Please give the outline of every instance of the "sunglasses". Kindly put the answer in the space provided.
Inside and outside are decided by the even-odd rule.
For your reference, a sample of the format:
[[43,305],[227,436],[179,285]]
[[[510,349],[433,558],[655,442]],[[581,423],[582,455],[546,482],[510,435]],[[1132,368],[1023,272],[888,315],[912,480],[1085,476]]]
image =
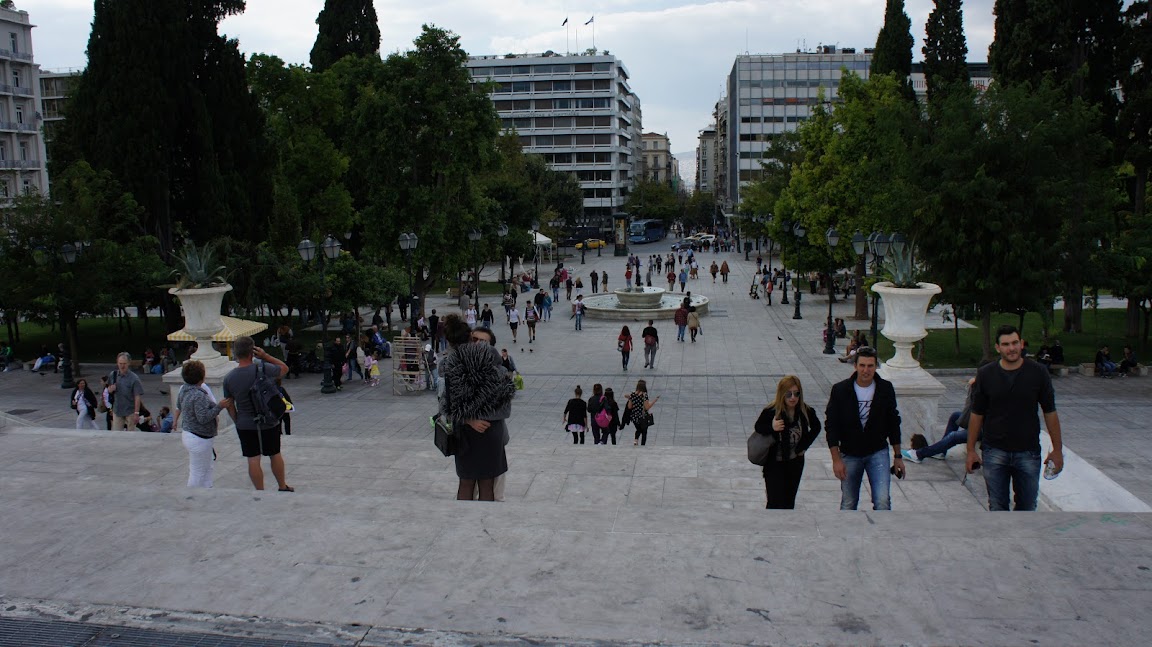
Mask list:
[[784,395],[785,398],[797,398],[801,396],[801,391],[789,390]]

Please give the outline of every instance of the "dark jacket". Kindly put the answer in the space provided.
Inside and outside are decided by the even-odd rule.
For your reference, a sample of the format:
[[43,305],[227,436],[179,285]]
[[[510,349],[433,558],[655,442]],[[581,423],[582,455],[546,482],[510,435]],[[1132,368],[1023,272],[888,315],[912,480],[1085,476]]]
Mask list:
[[755,432],[775,439],[771,454],[772,460],[765,464],[766,468],[781,455],[786,458],[792,454],[799,454],[807,450],[813,443],[821,431],[821,426],[818,415],[812,407],[805,405],[807,416],[799,414],[798,419],[801,429],[801,436],[795,447],[790,446],[790,434],[773,430],[773,422],[777,413],[773,405],[764,409],[755,424],[754,428]]
[[839,447],[841,454],[859,457],[869,455],[884,449],[889,445],[897,446],[901,443],[901,420],[897,407],[896,395],[891,383],[876,375],[875,380],[876,390],[866,427],[861,426],[859,415],[859,403],[853,386],[858,375],[854,372],[849,378],[833,385],[826,410],[825,432],[829,448]]
[[454,420],[462,421],[476,419],[492,421],[510,417],[511,401],[515,394],[515,388],[512,381],[508,379],[498,351],[487,344],[463,344],[455,347],[441,362],[441,372],[445,386],[445,394],[440,396],[440,410]]

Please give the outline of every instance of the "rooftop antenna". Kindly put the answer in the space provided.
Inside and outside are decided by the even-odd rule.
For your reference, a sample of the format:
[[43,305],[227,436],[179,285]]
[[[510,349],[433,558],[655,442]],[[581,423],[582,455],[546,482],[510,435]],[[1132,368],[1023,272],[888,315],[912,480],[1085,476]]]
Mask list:
[[749,32],[747,27],[746,29],[746,55],[750,55],[749,44]]

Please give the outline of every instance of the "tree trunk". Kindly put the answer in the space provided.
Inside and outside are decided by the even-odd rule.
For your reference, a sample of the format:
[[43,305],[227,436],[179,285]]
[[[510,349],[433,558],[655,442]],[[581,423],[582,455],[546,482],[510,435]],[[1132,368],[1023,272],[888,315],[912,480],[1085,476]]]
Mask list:
[[982,306],[981,321],[982,351],[982,361],[986,362],[992,360],[991,327],[992,319],[990,306]]
[[954,339],[954,347],[956,356],[961,355],[961,349],[958,323],[959,321],[958,308],[956,304],[952,304],[953,306]]
[[1066,291],[1064,295],[1064,324],[1063,328],[1064,332],[1079,333],[1083,331],[1083,291],[1081,286],[1079,289]]
[[1141,322],[1141,309],[1138,300],[1130,297],[1127,302],[1125,317],[1125,336],[1131,338],[1136,338],[1140,336]]
[[138,317],[142,319],[143,323],[143,333],[146,339],[150,336],[150,329],[148,317],[148,306],[145,302],[137,305],[138,311]]
[[71,313],[67,327],[66,342],[70,350],[73,374],[75,378],[81,377],[81,366],[79,360],[78,327],[78,319],[74,313]]
[[855,268],[855,273],[857,285],[855,305],[855,313],[853,317],[856,320],[864,320],[868,319],[869,315],[867,294],[865,290],[865,280],[866,270],[864,257],[860,255]]

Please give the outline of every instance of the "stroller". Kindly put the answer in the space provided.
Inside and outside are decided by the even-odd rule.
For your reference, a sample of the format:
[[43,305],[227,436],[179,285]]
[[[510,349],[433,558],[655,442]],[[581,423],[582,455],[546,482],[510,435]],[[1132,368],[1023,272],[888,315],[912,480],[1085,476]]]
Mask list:
[[754,300],[760,300],[759,287],[755,283],[750,286],[749,297]]

